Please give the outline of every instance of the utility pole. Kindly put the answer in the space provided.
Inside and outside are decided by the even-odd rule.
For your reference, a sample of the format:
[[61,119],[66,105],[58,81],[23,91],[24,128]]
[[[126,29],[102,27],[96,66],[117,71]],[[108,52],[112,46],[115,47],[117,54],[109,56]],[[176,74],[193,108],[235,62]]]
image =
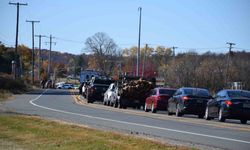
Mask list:
[[[19,6],[26,6],[29,4],[25,3],[18,3],[20,2],[16,3],[9,2],[9,5],[16,5],[17,7],[17,14],[16,29],[16,34],[15,49],[15,63],[17,63],[17,52],[18,42],[18,38],[19,24]],[[16,64],[15,68],[15,72],[14,79],[18,78],[17,77],[17,72],[16,74],[17,66]]]
[[139,35],[138,42],[137,57],[137,65],[136,72],[136,76],[139,76],[139,72],[140,58],[140,44],[141,30],[141,13],[142,9],[140,6],[138,9],[140,13],[139,18]]
[[231,46],[236,45],[235,43],[227,42],[226,44],[230,45],[229,46],[229,50],[227,58],[227,65],[226,70],[225,83],[227,87],[227,83],[229,78],[229,67],[231,59],[231,55],[230,57],[232,50],[233,47]]
[[50,79],[51,65],[51,55],[52,43],[56,44],[56,42],[52,42],[52,39],[56,37],[52,37],[52,35],[50,35],[49,39],[50,37],[50,41],[45,43],[49,43],[50,44],[49,57],[48,71],[48,75]]
[[142,78],[144,75],[145,67],[146,55],[148,47],[148,44],[146,44],[144,54],[143,62],[143,66],[142,70],[143,68],[142,73]]
[[38,80],[40,80],[40,76],[41,64],[41,38],[43,37],[47,37],[44,35],[36,35],[34,36],[39,38],[39,47],[38,60]]
[[172,47],[173,53],[173,58],[175,64],[175,49],[179,47],[172,46],[174,47]]
[[31,20],[33,21],[29,20],[26,20],[26,22],[30,22],[32,25],[32,84],[34,84],[34,23],[38,23],[41,21],[35,21]]

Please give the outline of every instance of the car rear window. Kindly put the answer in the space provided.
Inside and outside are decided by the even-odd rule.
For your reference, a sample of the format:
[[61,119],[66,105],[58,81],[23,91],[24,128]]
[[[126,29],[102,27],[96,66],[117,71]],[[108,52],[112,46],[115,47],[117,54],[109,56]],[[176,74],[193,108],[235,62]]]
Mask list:
[[207,97],[211,96],[211,95],[208,90],[202,89],[184,89],[184,93],[188,95],[198,96],[203,97]]
[[237,97],[241,97],[250,98],[250,92],[242,91],[228,91],[229,98],[230,97],[235,97],[233,98]]
[[159,89],[159,94],[166,94],[171,96],[177,91],[175,90],[163,89]]

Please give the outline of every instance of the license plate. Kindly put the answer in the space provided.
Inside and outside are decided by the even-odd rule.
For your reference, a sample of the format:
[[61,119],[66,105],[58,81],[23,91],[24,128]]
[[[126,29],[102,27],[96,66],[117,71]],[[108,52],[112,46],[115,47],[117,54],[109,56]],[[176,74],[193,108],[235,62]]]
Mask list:
[[243,107],[246,108],[250,108],[250,104],[243,104]]

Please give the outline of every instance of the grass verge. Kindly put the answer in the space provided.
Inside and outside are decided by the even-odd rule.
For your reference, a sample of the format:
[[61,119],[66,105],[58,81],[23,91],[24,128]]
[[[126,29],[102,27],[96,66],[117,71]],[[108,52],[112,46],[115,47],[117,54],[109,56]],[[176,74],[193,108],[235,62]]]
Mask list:
[[8,92],[10,91],[0,89],[0,102],[7,100],[8,98],[12,96],[12,93]]
[[125,135],[120,134],[111,132],[97,130],[84,127],[57,122],[44,120],[38,117],[27,116],[17,115],[12,115],[0,114],[0,149],[47,149],[45,150],[54,149],[75,149],[98,150],[139,150],[162,150],[168,149],[175,150],[175,149],[182,150],[186,150],[190,148],[175,146],[167,145],[137,137]]

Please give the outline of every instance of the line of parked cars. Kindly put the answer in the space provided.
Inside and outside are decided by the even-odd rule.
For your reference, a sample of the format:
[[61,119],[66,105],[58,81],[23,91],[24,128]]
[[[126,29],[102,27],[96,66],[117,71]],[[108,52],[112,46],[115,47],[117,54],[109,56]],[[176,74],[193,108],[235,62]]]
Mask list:
[[[210,120],[216,118],[220,121],[224,123],[226,119],[238,119],[242,124],[246,124],[249,119],[250,121],[250,91],[242,90],[232,90],[230,89],[219,91],[214,98],[207,89],[199,88],[184,87],[177,89],[165,88],[161,87],[159,88],[154,88],[149,95],[145,101],[145,105],[144,108],[145,112],[152,111],[150,112],[155,113],[159,110],[167,110],[168,115],[175,115],[179,117],[183,116],[185,114],[191,114],[196,115],[200,118],[205,118],[206,120]],[[114,100],[117,96],[116,92],[110,92],[116,90],[113,83],[104,95],[104,104],[114,106]]]
[[[203,88],[183,87],[178,89],[161,87],[153,88],[145,100],[145,104],[143,108],[145,112],[152,111],[150,112],[155,113],[159,110],[166,110],[169,115],[174,115],[180,117],[186,114],[196,115],[200,118],[205,118],[206,120],[210,120],[216,118],[220,121],[224,123],[226,119],[238,119],[242,124],[246,124],[249,119],[250,121],[250,91],[242,90],[236,90],[228,89],[219,91],[214,98],[208,90]],[[118,84],[111,80],[107,81],[95,80],[95,82],[87,83],[83,83],[80,87],[82,95],[86,98],[89,103],[96,101],[101,101],[105,105],[115,107],[124,108],[118,106],[119,98]]]

